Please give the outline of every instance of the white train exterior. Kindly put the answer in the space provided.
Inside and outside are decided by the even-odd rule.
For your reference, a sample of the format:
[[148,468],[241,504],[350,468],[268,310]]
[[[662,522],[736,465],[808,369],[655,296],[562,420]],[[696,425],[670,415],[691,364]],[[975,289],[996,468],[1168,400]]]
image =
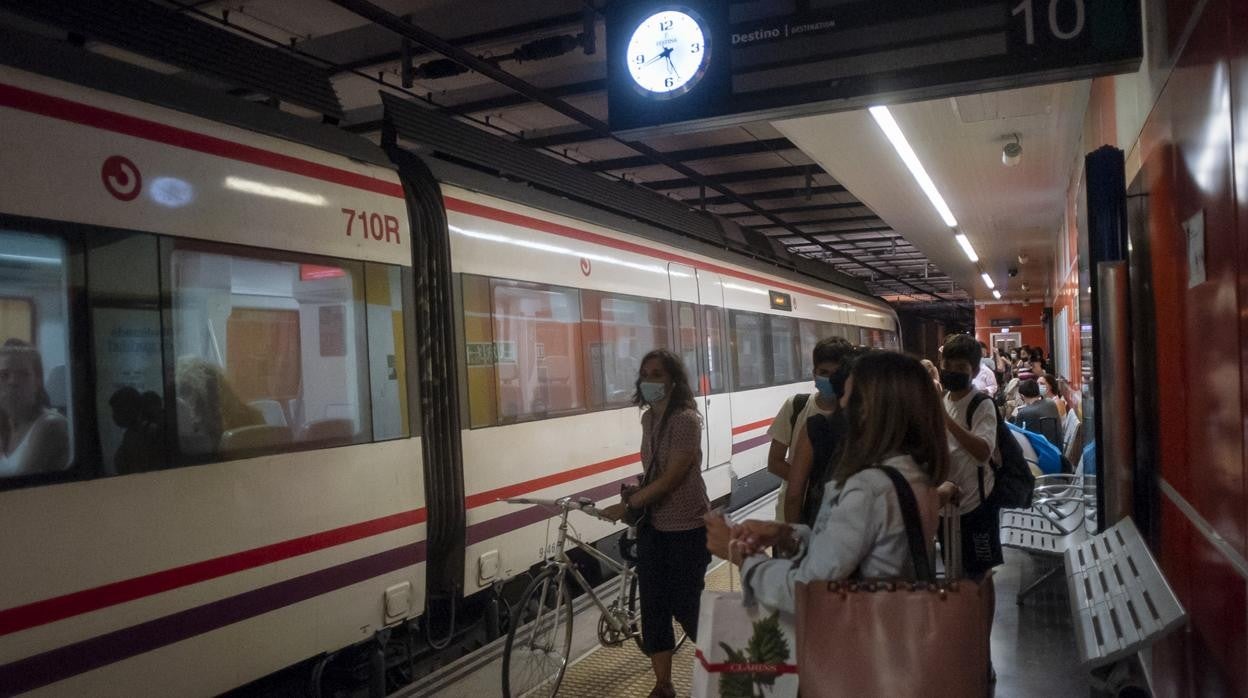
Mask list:
[[[0,66],[0,302],[0,329],[39,348],[46,389],[71,426],[73,460],[67,469],[0,479],[0,695],[212,695],[369,639],[380,630],[420,618],[426,607],[427,569],[426,521],[447,506],[463,511],[462,597],[483,593],[539,562],[549,541],[545,513],[499,502],[504,496],[586,494],[607,503],[638,470],[639,417],[617,378],[640,347],[620,333],[624,308],[663,307],[668,339],[685,342],[705,419],[704,476],[715,500],[765,468],[767,426],[785,397],[810,388],[799,350],[829,326],[874,334],[876,343],[896,343],[897,322],[886,303],[775,272],[726,252],[636,234],[614,217],[557,213],[458,182],[441,186],[457,294],[463,502],[426,501],[419,413],[420,352],[416,324],[410,196],[380,150],[372,162],[22,70]],[[155,451],[164,459],[133,472],[122,461],[128,438],[112,400],[124,386],[161,398]],[[731,356],[760,356],[773,342],[736,347],[759,337],[756,315],[791,328],[790,366],[765,365],[787,380],[738,389]],[[246,420],[200,429],[188,367],[195,362],[229,382]],[[540,294],[560,300],[561,329],[575,344],[529,341],[555,317],[524,312]],[[586,520],[577,526],[590,540],[609,536],[613,528]],[[771,293],[787,294],[788,309],[776,309]],[[589,327],[587,297],[602,311]],[[476,302],[465,288],[491,291]]]

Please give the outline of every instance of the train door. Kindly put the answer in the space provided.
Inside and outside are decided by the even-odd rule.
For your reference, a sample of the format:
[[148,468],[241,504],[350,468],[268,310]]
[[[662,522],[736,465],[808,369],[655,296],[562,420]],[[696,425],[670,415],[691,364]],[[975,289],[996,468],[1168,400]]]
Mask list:
[[723,306],[723,291],[719,274],[697,271],[696,275],[701,305],[699,315],[702,324],[701,347],[700,353],[703,363],[703,372],[700,380],[702,393],[706,396],[707,420],[705,431],[708,442],[706,464],[710,468],[729,463],[732,455],[732,418],[730,397],[727,388],[726,344],[724,340],[725,314]]

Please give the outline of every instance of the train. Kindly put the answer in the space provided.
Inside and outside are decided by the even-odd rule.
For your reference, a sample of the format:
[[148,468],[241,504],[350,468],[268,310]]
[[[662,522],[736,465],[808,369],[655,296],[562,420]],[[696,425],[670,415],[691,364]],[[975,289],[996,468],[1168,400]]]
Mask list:
[[[10,373],[28,369],[26,388],[0,385],[0,411],[24,409],[68,440],[56,455],[5,448],[0,481],[0,695],[215,695],[370,642],[397,628],[424,627],[431,639],[453,635],[457,610],[489,597],[542,561],[551,542],[547,511],[504,503],[507,497],[576,495],[611,504],[623,483],[639,474],[640,411],[631,403],[639,358],[655,346],[676,350],[695,380],[704,421],[703,472],[711,499],[721,501],[775,486],[766,473],[767,427],[786,396],[810,390],[810,350],[819,338],[836,335],[858,344],[898,348],[898,317],[884,301],[614,213],[425,154],[404,156],[336,127],[196,89],[96,55],[90,69],[0,66],[0,365]],[[576,526],[586,540],[607,539],[617,529],[588,517]]]

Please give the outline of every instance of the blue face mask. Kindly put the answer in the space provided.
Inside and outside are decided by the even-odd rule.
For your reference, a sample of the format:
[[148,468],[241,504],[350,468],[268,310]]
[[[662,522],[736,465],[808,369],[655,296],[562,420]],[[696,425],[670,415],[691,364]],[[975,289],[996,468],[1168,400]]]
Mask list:
[[666,396],[664,383],[654,382],[641,382],[640,387],[642,398],[648,404],[653,404],[661,400]]
[[834,401],[838,398],[837,393],[833,386],[831,378],[826,376],[815,376],[815,385],[818,391],[820,397],[827,401]]

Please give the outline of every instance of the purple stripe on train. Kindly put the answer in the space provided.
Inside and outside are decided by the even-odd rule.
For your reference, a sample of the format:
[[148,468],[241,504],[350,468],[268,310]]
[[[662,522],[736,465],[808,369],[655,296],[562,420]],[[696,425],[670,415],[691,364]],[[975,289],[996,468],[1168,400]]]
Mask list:
[[0,696],[9,696],[28,691],[180,641],[187,639],[363,581],[426,561],[426,543],[421,541],[311,573],[55,649],[0,666]]
[[767,433],[739,442],[733,444],[732,452],[734,455],[742,452],[770,442],[773,438]]

